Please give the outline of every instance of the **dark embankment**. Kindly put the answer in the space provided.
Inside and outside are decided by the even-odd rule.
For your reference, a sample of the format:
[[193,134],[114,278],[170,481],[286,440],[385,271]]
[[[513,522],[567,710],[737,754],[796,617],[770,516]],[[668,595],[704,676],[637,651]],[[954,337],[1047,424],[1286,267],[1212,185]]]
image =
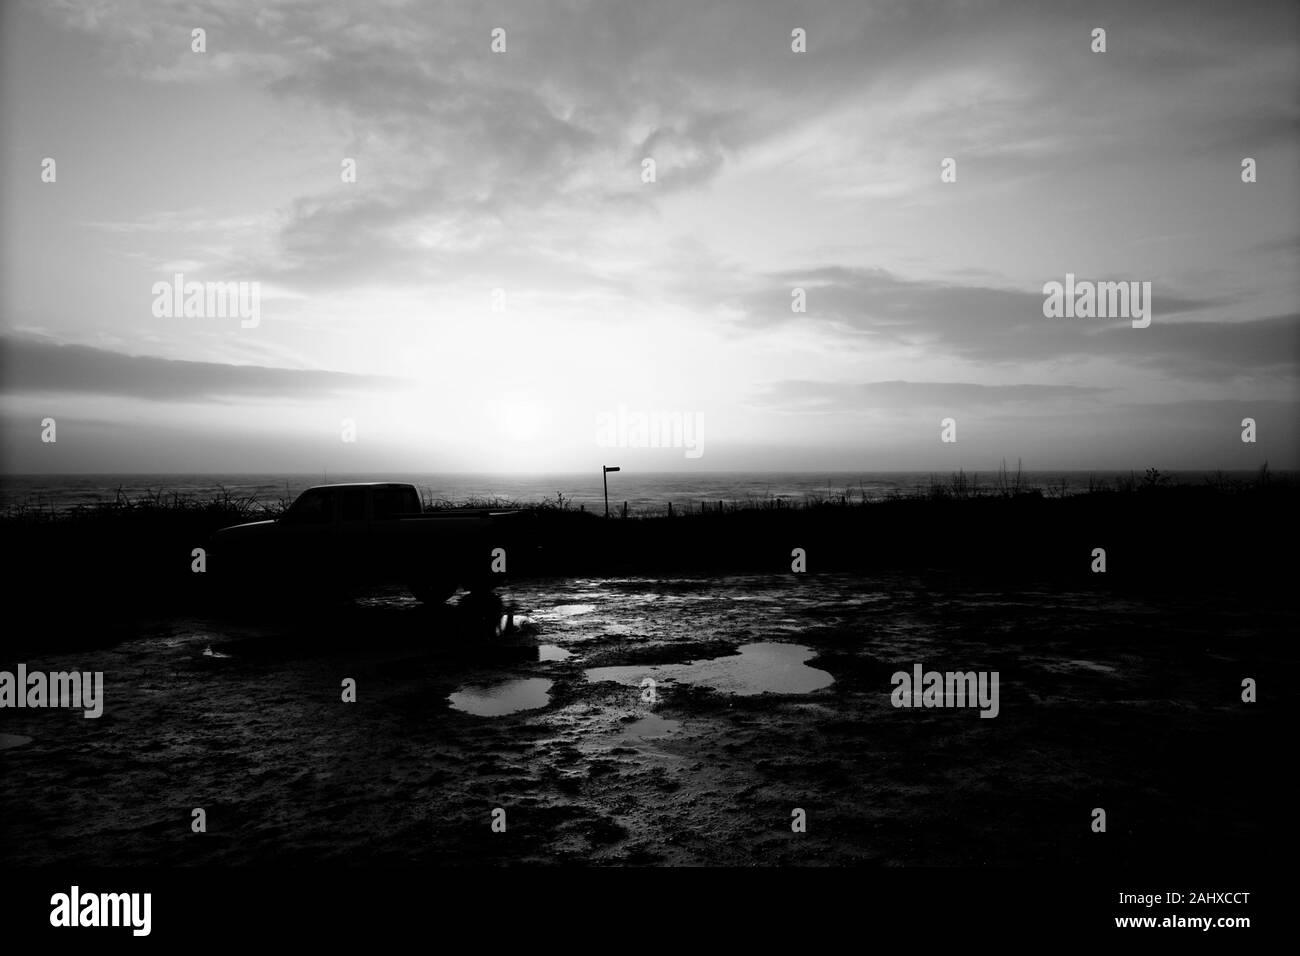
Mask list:
[[[794,506],[779,502],[716,503],[672,516],[603,517],[551,506],[530,508],[522,530],[506,542],[509,578],[753,573],[792,574],[793,550],[803,548],[810,587],[820,572],[936,571],[986,581],[991,590],[1034,582],[1121,592],[1238,590],[1254,594],[1261,610],[1285,601],[1300,569],[1292,544],[1300,493],[1293,483],[1263,478],[1250,484],[1169,485],[1157,479],[1058,497],[1034,493],[970,494],[958,483],[934,486],[928,494],[873,502],[822,500]],[[272,516],[279,508],[229,498],[201,501],[156,496],[61,514],[18,512],[3,517],[3,572],[11,601],[26,602],[36,612],[9,631],[4,649],[100,646],[115,642],[141,619],[178,614],[221,612],[233,593],[213,587],[211,574],[192,571],[194,549],[208,546],[211,533],[227,525]],[[296,569],[279,566],[276,581],[241,581],[237,569],[230,569],[233,592],[291,590]],[[1105,550],[1105,574],[1093,572],[1097,548]]]

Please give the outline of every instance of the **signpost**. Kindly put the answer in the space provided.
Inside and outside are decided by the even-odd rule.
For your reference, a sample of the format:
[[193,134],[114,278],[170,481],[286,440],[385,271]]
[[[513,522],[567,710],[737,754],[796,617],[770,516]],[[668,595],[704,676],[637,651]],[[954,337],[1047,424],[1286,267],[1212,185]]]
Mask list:
[[616,472],[620,471],[620,467],[616,466],[602,466],[602,477],[604,485],[605,509],[605,517],[608,518],[608,491],[607,474],[610,472]]

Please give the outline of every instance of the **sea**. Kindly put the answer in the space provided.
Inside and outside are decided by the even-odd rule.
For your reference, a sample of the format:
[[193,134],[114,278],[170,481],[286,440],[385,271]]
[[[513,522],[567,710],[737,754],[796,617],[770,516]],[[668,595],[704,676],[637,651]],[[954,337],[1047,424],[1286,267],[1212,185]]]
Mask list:
[[[117,501],[141,502],[158,495],[204,501],[226,495],[274,508],[293,499],[308,487],[325,483],[364,481],[402,481],[416,485],[426,502],[460,505],[490,502],[521,505],[548,504],[603,512],[606,503],[600,470],[590,473],[518,474],[429,473],[333,474],[144,474],[0,475],[0,513],[22,510],[63,511]],[[716,507],[718,501],[741,504],[780,501],[792,505],[820,499],[881,500],[900,495],[925,494],[936,484],[952,486],[954,474],[916,471],[640,473],[621,471],[608,474],[609,510],[643,514],[664,512],[671,502],[676,512]],[[1051,495],[1081,493],[1094,484],[1145,479],[1144,473],[1127,471],[1025,471],[1020,474],[1021,488]],[[1159,481],[1197,485],[1217,475],[1253,483],[1256,472],[1177,471],[1160,474]],[[998,475],[993,471],[962,474],[970,489],[977,493],[993,493]],[[1274,473],[1277,479],[1294,480],[1292,473]]]

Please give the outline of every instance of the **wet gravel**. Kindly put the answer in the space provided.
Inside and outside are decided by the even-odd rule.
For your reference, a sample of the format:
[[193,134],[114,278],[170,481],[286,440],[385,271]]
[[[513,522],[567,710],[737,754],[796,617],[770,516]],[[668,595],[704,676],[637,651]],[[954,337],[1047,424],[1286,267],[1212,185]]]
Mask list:
[[[1275,771],[1277,715],[1294,706],[1293,610],[1262,615],[1246,595],[1210,594],[1138,601],[1042,587],[993,592],[949,577],[782,577],[577,579],[516,584],[491,601],[463,598],[432,612],[397,590],[381,590],[324,614],[157,620],[114,648],[27,659],[28,669],[103,671],[106,700],[102,718],[49,709],[0,711],[0,794],[5,864],[465,864],[484,863],[981,865],[1235,859],[1263,852],[1258,830]],[[919,663],[927,669],[1000,672],[998,718],[982,720],[975,708],[902,709],[891,704],[891,675]],[[1242,704],[1239,682],[1249,675],[1268,691],[1257,704]],[[1101,806],[1111,822],[1104,840],[1090,830],[1092,808]],[[1225,767],[1252,767],[1252,787],[1237,786]],[[192,832],[193,809],[206,811],[207,832]],[[790,828],[796,808],[807,816],[806,833]],[[491,827],[497,808],[505,810],[505,832]],[[355,703],[342,700],[348,680],[355,682]]]

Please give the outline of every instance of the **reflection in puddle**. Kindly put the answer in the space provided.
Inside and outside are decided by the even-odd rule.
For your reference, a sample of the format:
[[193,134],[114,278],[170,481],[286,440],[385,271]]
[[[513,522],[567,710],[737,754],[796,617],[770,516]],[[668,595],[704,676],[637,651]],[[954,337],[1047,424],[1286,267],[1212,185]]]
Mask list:
[[1112,674],[1116,672],[1116,668],[1112,666],[1085,660],[1070,660],[1065,662],[1066,666],[1072,666],[1079,669],[1095,671],[1101,673]]
[[548,644],[543,644],[538,647],[538,660],[542,662],[553,661],[561,661],[566,660],[572,657],[572,653],[556,645]]
[[563,605],[558,605],[549,609],[546,614],[562,617],[570,617],[579,615],[589,613],[595,610],[595,605],[589,604],[567,604]]
[[410,594],[405,592],[393,592],[388,591],[384,593],[359,596],[353,599],[353,604],[358,607],[365,608],[382,608],[407,607],[418,608],[423,606],[420,601]]
[[827,672],[806,666],[804,662],[815,655],[811,650],[801,645],[769,642],[742,645],[737,655],[684,664],[604,667],[588,669],[585,673],[589,682],[609,681],[636,686],[646,677],[709,686],[721,692],[741,696],[769,693],[808,693],[833,684],[833,677]]
[[490,686],[468,686],[448,696],[452,708],[478,716],[499,716],[544,707],[549,703],[549,692],[554,682],[541,678],[517,679]]
[[0,734],[0,750],[4,750],[21,746],[31,743],[33,738],[27,736],[7,734]]
[[613,735],[593,735],[583,740],[579,745],[580,750],[589,755],[606,755],[611,751],[632,750],[646,757],[678,761],[684,758],[661,748],[659,744],[668,738],[679,733],[682,728],[682,722],[663,718],[653,714],[648,715],[623,725]]

